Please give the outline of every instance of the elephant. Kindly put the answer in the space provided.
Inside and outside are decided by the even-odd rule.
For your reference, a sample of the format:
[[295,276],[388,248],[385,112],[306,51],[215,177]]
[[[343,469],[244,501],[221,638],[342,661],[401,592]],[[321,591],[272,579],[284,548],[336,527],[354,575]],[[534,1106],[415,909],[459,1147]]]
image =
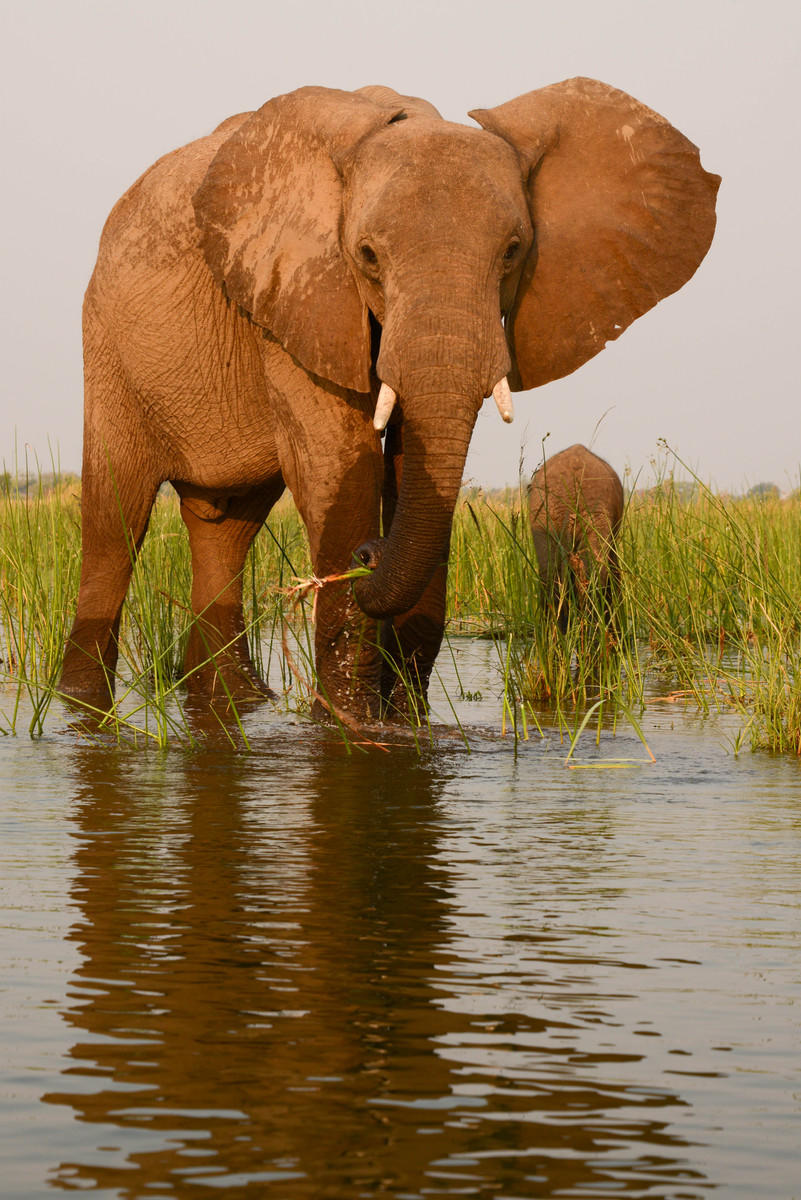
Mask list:
[[588,602],[591,577],[596,576],[599,600],[608,610],[619,579],[617,537],[624,511],[624,490],[618,474],[610,464],[580,444],[575,444],[547,459],[533,474],[528,495],[530,521],[541,582],[548,602],[552,606],[562,631],[566,630],[571,602]]
[[404,668],[422,699],[443,634],[449,534],[473,426],[484,399],[493,395],[504,420],[512,420],[512,392],[536,387],[572,372],[693,274],[711,244],[718,177],[703,170],[697,148],[663,118],[626,94],[598,81],[576,77],[470,113],[476,127],[445,121],[430,103],[376,84],[349,91],[310,86],[273,98],[256,111],[232,116],[207,135],[161,158],[124,194],[107,219],[83,309],[85,379],[81,573],[76,616],[67,641],[60,687],[67,696],[111,700],[120,612],[157,489],[167,480],[176,489],[191,548],[193,625],[185,656],[189,685],[204,695],[223,682],[234,697],[269,692],[254,670],[243,625],[241,573],[248,547],[287,486],[307,528],[314,571],[320,577],[347,572],[360,557],[375,568],[356,580],[331,583],[319,592],[314,636],[317,686],[323,707],[368,722],[398,703],[397,677],[385,669],[387,656]]

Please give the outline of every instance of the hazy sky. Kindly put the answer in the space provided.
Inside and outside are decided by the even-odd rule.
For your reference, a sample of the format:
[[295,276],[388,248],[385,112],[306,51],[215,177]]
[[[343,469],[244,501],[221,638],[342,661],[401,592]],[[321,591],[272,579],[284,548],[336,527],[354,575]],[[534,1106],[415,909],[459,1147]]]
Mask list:
[[305,0],[133,0],[1,0],[4,28],[1,71],[4,165],[0,208],[3,257],[2,457],[8,464],[27,443],[46,465],[51,442],[64,468],[79,468],[82,415],[80,309],[103,222],[116,199],[157,156],[209,131],[229,114],[256,107],[272,96],[308,83],[349,89],[377,82],[430,99],[448,119],[468,122],[467,109],[493,106],[526,91],[575,75],[593,76],[625,90],[660,112],[700,147],[704,167],[722,175],[715,242],[692,281],[641,319],[595,359],[562,381],[516,397],[517,421],[507,428],[485,404],[471,447],[467,475],[487,486],[515,480],[523,441],[527,468],[537,465],[545,435],[549,453],[577,440],[589,443],[602,416],[593,447],[620,468],[648,473],[661,437],[717,487],[738,489],[763,480],[798,487],[801,452],[799,342],[801,9],[796,0],[567,0],[489,5],[483,0]]

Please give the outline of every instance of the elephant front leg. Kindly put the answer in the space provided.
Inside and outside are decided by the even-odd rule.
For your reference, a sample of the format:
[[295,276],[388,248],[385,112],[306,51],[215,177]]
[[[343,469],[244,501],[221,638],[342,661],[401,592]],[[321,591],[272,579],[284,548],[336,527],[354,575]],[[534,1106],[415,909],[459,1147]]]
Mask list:
[[378,643],[376,622],[365,615],[354,602],[350,583],[329,583],[319,591],[316,606],[315,642],[315,690],[317,694],[312,714],[321,719],[344,716],[371,722],[379,718],[381,709],[380,690],[381,656]]
[[[276,407],[274,423],[282,471],[307,530],[314,574],[321,579],[346,573],[354,567],[354,552],[360,544],[378,536],[382,466],[379,438],[372,426],[372,405],[369,398],[311,378],[273,342],[265,341],[263,347],[271,395]],[[327,583],[318,591],[315,606],[315,643],[314,716],[330,720],[338,714],[372,722],[379,717],[381,660],[375,620],[367,617],[355,602],[350,581]]]
[[[321,579],[349,572],[357,563],[354,553],[358,545],[377,536],[379,523],[380,461],[370,429],[359,447],[363,423],[356,414],[349,414],[350,437],[340,443],[336,462],[326,461],[330,476],[323,482],[314,480],[322,463],[307,463],[305,478],[299,482],[298,503],[308,530],[314,574]],[[380,688],[381,662],[377,622],[364,614],[355,601],[351,580],[326,583],[318,592],[315,607],[315,666],[317,698],[312,713],[320,719],[343,715],[366,721],[378,720],[381,710]]]
[[442,642],[444,630],[447,576],[447,563],[443,563],[436,571],[418,603],[409,611],[385,622],[383,634],[383,656],[381,690],[384,716],[388,720],[411,720],[415,723],[422,723],[428,711],[428,690],[431,674]]
[[76,616],[65,650],[59,691],[91,708],[107,710],[113,703],[120,617],[135,559],[143,540],[160,480],[158,465],[135,417],[135,400],[111,345],[88,311],[85,330],[86,404],[82,477],[82,569]]

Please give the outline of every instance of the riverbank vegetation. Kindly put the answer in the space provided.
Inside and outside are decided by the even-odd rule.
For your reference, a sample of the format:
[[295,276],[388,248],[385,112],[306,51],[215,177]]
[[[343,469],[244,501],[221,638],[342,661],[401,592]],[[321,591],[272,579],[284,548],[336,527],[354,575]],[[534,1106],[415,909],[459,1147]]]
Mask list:
[[[700,483],[666,476],[629,495],[619,545],[621,580],[613,620],[591,587],[580,612],[572,611],[565,630],[556,627],[539,588],[526,512],[524,488],[488,493],[465,488],[455,514],[448,596],[448,638],[493,637],[498,653],[498,716],[504,730],[518,738],[545,724],[574,728],[582,714],[635,716],[649,703],[669,701],[694,707],[703,714],[722,707],[738,714],[741,727],[734,746],[801,754],[801,500],[764,489],[736,499],[714,493]],[[32,732],[38,732],[56,691],[64,642],[74,613],[80,566],[80,484],[76,479],[27,475],[22,486],[8,473],[0,481],[0,730],[17,732],[23,706]],[[181,701],[182,654],[189,623],[190,574],[188,548],[173,492],[165,487],[157,502],[123,615],[120,633],[120,684],[111,724],[118,731],[145,728],[160,743],[188,734]],[[284,497],[259,536],[246,566],[246,613],[255,662],[287,704],[304,712],[311,696],[311,601],[299,604],[287,591],[310,572],[305,534],[291,501]],[[293,648],[290,663],[285,654],[288,625]]]

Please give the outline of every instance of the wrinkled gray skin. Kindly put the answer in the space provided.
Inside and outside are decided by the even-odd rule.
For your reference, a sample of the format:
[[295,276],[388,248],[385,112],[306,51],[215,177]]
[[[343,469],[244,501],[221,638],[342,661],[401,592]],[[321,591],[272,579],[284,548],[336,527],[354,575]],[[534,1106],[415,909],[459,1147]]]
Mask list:
[[[187,648],[188,685],[207,695],[224,683],[235,696],[265,693],[252,664],[243,627],[241,572],[249,545],[286,486],[290,489],[307,528],[317,576],[347,571],[359,546],[386,537],[374,571],[355,585],[331,584],[318,595],[315,649],[319,688],[331,706],[362,719],[373,719],[393,696],[376,646],[382,621],[386,646],[412,669],[422,699],[442,634],[449,532],[470,439],[481,402],[506,375],[514,390],[534,387],[571,372],[692,275],[712,240],[717,179],[701,169],[697,149],[658,115],[623,93],[595,81],[576,78],[472,114],[481,128],[445,122],[431,105],[376,86],[353,93],[306,87],[225,122],[213,133],[157,161],[118,202],[106,225],[84,306],[85,403],[82,490],[83,560],[77,612],[65,654],[61,687],[71,695],[107,704],[116,665],[119,615],[131,574],[131,548],[139,548],[158,487],[169,479],[179,494],[192,552],[194,625]],[[383,447],[372,416],[382,382],[398,395]]]
[[619,577],[619,568],[616,541],[624,510],[624,492],[619,476],[610,464],[579,443],[547,459],[533,475],[529,489],[529,514],[541,581],[562,628],[566,628],[570,603],[583,603],[592,587],[590,580],[595,575],[596,595],[610,602]]

